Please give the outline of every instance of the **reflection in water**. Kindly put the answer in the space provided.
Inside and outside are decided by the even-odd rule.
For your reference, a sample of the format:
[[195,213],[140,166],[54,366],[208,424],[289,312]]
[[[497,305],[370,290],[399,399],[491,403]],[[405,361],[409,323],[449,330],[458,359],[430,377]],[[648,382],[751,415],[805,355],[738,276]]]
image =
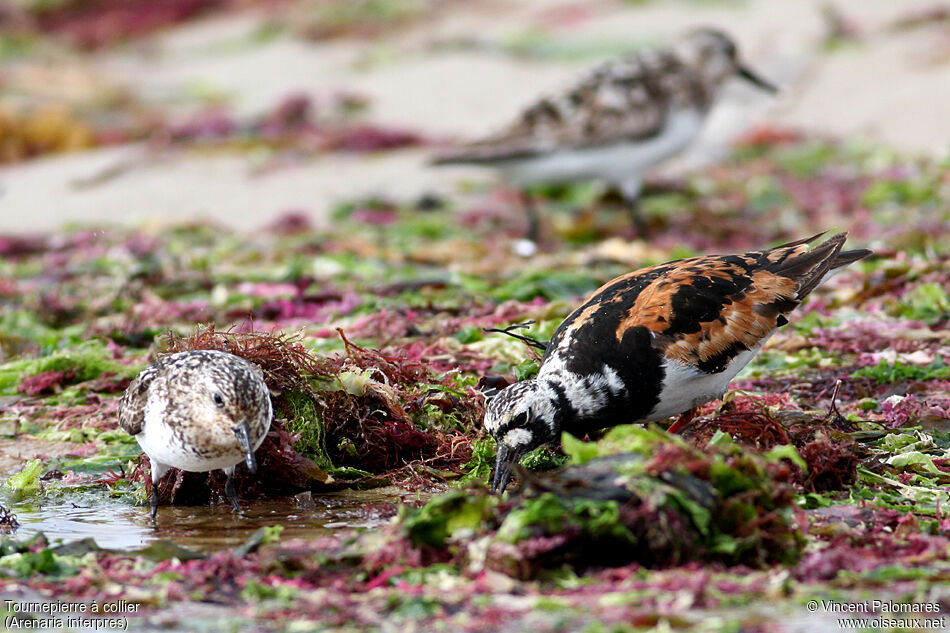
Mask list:
[[388,523],[395,512],[395,504],[401,501],[418,499],[421,493],[410,493],[393,487],[362,491],[347,491],[313,496],[307,507],[301,507],[293,497],[258,502],[242,501],[244,517],[237,515],[228,503],[192,507],[160,506],[156,526],[150,525],[147,507],[135,507],[116,501],[99,498],[79,498],[72,502],[39,504],[14,504],[12,508],[21,525],[16,535],[22,539],[43,531],[51,543],[93,538],[100,547],[112,549],[137,549],[157,540],[167,540],[187,548],[207,552],[239,545],[261,526],[283,525],[282,538],[313,538],[331,533],[340,528],[372,529]]
[[59,540],[66,542],[92,537],[101,547],[121,549],[137,549],[155,539],[146,523],[137,521],[137,515],[141,509],[118,503],[99,501],[87,506],[72,502],[44,504],[40,506],[32,504],[15,504],[11,507],[21,525],[15,534],[19,539],[28,538],[42,531],[52,545]]

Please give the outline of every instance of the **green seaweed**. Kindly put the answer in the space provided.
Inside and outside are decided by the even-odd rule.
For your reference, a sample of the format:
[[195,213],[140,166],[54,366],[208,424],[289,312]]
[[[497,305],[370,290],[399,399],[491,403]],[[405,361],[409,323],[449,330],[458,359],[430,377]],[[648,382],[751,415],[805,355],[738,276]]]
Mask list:
[[775,153],[775,159],[779,166],[796,176],[802,178],[809,178],[815,176],[828,165],[836,153],[836,148],[833,143],[821,141],[814,141],[780,150]]
[[605,280],[589,273],[572,270],[529,269],[517,274],[511,279],[502,283],[492,291],[492,295],[499,300],[514,300],[526,302],[540,297],[551,301],[574,298],[585,295],[598,287]]
[[906,363],[899,361],[889,362],[883,359],[876,365],[865,367],[850,374],[852,378],[869,377],[878,383],[887,384],[905,381],[918,381],[950,378],[950,368],[942,357],[938,357],[928,365],[919,365]]
[[15,395],[17,388],[23,379],[45,372],[53,371],[74,372],[74,381],[82,381],[94,379],[108,373],[126,377],[134,377],[142,367],[125,365],[111,359],[111,353],[101,341],[89,340],[74,346],[61,349],[37,358],[28,358],[12,360],[0,365],[0,395]]
[[862,197],[862,203],[869,207],[888,205],[898,206],[911,205],[916,206],[933,201],[936,196],[940,182],[927,174],[923,173],[900,179],[878,179],[871,183],[865,191]]
[[581,465],[595,458],[630,453],[642,456],[651,456],[659,446],[668,443],[687,448],[687,443],[678,436],[668,434],[654,427],[647,427],[635,425],[622,425],[610,429],[598,442],[585,442],[574,437],[568,433],[562,433],[562,443],[564,451],[570,459],[570,464]]
[[584,539],[601,542],[619,543],[629,547],[635,546],[637,540],[623,524],[620,517],[619,506],[616,501],[598,501],[586,499],[564,499],[547,492],[536,497],[527,499],[507,515],[499,528],[496,536],[499,540],[515,543],[532,537],[557,535],[573,529],[580,529]]
[[57,555],[50,548],[45,548],[37,552],[25,552],[6,555],[0,558],[0,573],[8,573],[20,579],[29,579],[38,575],[43,576],[50,580],[61,580],[77,574],[82,562],[72,557],[65,557]]
[[301,592],[295,587],[284,584],[266,584],[250,577],[244,584],[240,594],[242,599],[249,602],[259,603],[267,601],[275,606],[285,608],[291,608]]
[[776,462],[785,458],[800,468],[807,474],[808,470],[807,464],[798,451],[793,445],[788,444],[784,445],[778,445],[761,455],[766,461]]
[[8,310],[0,312],[0,335],[21,337],[36,343],[46,350],[53,350],[69,344],[78,344],[86,327],[81,324],[72,325],[59,329],[48,326],[39,320],[36,313],[28,310],[21,309],[19,310]]
[[483,526],[488,512],[498,504],[498,498],[494,496],[472,494],[470,489],[453,491],[433,499],[421,508],[412,508],[408,506],[400,506],[399,519],[403,531],[412,542],[418,545],[426,545],[438,548],[444,547],[449,539],[461,530],[474,531]]
[[39,496],[42,492],[42,485],[40,481],[40,477],[45,471],[45,467],[43,461],[39,459],[33,459],[24,463],[22,469],[17,473],[9,477],[3,485],[3,490],[12,502],[20,501],[24,499]]
[[521,382],[521,381],[531,379],[536,377],[540,369],[540,362],[531,358],[520,363],[513,368],[516,381]]
[[483,483],[487,483],[491,476],[494,465],[496,452],[494,439],[487,438],[485,439],[477,439],[472,441],[472,458],[461,467],[467,472],[459,481],[459,485],[465,485],[473,481],[478,481]]
[[467,345],[484,339],[485,334],[481,328],[474,326],[464,326],[452,336],[461,343]]
[[289,431],[297,435],[298,439],[294,446],[296,450],[316,463],[319,467],[328,472],[332,472],[335,467],[330,458],[326,446],[326,428],[318,405],[311,396],[298,390],[282,393],[280,402],[286,408],[287,420],[286,424]]
[[950,294],[945,287],[935,282],[916,285],[900,299],[900,303],[897,313],[905,318],[917,319],[930,322],[950,317]]
[[521,466],[529,470],[536,471],[548,470],[562,466],[568,462],[568,457],[559,454],[549,446],[543,446],[526,453],[519,462]]

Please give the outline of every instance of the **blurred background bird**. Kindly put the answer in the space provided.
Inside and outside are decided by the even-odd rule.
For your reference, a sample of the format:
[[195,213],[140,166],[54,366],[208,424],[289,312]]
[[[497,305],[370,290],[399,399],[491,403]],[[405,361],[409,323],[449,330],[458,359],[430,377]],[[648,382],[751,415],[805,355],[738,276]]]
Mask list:
[[740,77],[771,93],[777,89],[743,64],[733,40],[722,31],[703,27],[687,33],[666,48],[644,50],[596,67],[564,92],[537,100],[500,133],[464,145],[434,159],[436,165],[463,164],[483,165],[499,170],[507,184],[520,190],[528,218],[527,239],[537,242],[540,230],[538,211],[524,188],[536,184],[599,180],[618,189],[625,200],[632,224],[641,236],[646,228],[637,203],[646,172],[685,149],[697,138],[723,84],[732,77]]

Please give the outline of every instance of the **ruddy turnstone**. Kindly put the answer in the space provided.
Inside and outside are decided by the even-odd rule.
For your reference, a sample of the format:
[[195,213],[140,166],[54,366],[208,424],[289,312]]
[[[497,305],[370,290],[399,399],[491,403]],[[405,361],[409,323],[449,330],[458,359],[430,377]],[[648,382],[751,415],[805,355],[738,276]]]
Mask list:
[[484,425],[497,442],[497,460],[491,488],[504,491],[513,466],[526,451],[559,440],[562,430],[578,435],[619,424],[656,422],[722,396],[732,378],[754,357],[777,328],[788,323],[787,315],[834,270],[870,255],[869,249],[841,251],[848,234],[840,233],[809,250],[808,244],[820,235],[765,250],[741,254],[697,257],[656,265],[623,275],[602,286],[558,327],[546,349],[537,378],[510,385],[488,402]]
[[[731,77],[738,76],[772,93],[776,88],[740,63],[734,42],[720,30],[705,28],[691,31],[666,49],[647,50],[601,65],[560,95],[539,99],[500,133],[478,140],[434,160],[434,164],[476,164],[498,168],[511,186],[521,189],[535,183],[601,180],[618,188],[627,202],[633,222],[642,230],[637,201],[645,172],[684,149],[696,139],[721,86]],[[527,196],[523,196],[528,216],[528,238],[536,242],[540,225],[537,212]]]
[[269,394],[260,369],[246,360],[228,353],[214,350],[197,350],[177,353],[162,357],[138,375],[127,389],[119,403],[119,425],[136,439],[151,461],[152,492],[150,501],[151,517],[155,521],[159,500],[158,481],[171,467],[198,472],[223,469],[227,476],[225,491],[237,512],[241,512],[235,492],[232,478],[236,465],[243,460],[253,474],[257,467],[254,454],[268,432],[272,418],[272,408]]

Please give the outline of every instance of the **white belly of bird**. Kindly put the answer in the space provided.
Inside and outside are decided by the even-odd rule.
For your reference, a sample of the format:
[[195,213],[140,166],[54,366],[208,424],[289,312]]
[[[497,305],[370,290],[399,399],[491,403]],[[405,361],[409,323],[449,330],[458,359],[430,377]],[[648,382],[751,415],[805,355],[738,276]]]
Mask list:
[[750,350],[743,351],[735,356],[721,373],[709,374],[705,373],[686,363],[668,360],[664,366],[665,376],[661,386],[660,401],[642,422],[658,421],[682,413],[707,402],[720,398],[725,392],[730,382],[757,353],[769,337],[765,337],[760,345]]
[[174,433],[172,428],[162,423],[150,425],[146,423],[142,432],[135,437],[142,449],[149,457],[151,461],[183,470],[195,472],[203,472],[212,470],[228,468],[235,465],[245,458],[235,438],[234,447],[223,447],[217,455],[205,457],[200,456],[186,449],[182,442],[182,438]]
[[703,113],[697,110],[681,110],[671,114],[664,129],[654,137],[637,141],[622,141],[614,144],[584,149],[559,149],[540,156],[503,162],[499,165],[512,185],[522,187],[532,183],[555,182],[567,182],[598,179],[614,184],[635,183],[637,189],[644,174],[653,167],[683,150],[699,135],[705,118]]

